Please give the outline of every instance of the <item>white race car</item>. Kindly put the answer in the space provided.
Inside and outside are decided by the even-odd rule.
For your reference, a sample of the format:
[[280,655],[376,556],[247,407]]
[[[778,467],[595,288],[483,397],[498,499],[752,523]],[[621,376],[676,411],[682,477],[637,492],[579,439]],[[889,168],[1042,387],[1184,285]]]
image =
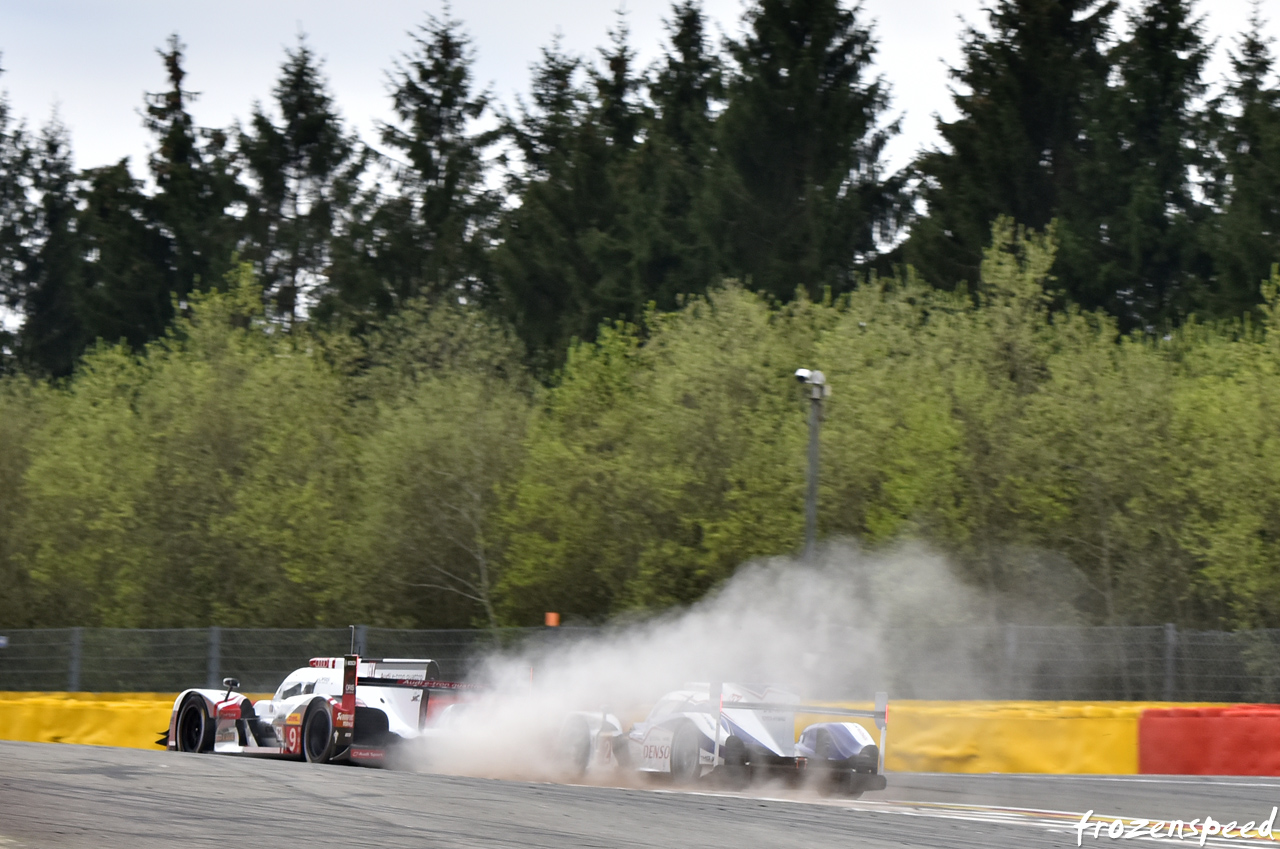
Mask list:
[[458,699],[469,685],[439,680],[439,666],[430,659],[362,659],[352,654],[342,657],[313,658],[308,665],[289,674],[271,698],[254,701],[236,691],[240,682],[230,678],[223,680],[225,690],[189,689],[177,696],[166,735],[157,742],[170,750],[294,758],[323,763],[337,760],[380,765],[411,741],[420,737],[429,721]]
[[[643,773],[669,776],[678,783],[687,785],[712,776],[731,787],[743,787],[756,778],[780,777],[793,782],[816,779],[820,790],[856,797],[865,791],[885,789],[882,755],[888,697],[878,693],[874,712],[802,705],[797,695],[772,686],[731,684],[694,684],[670,693],[657,702],[644,722],[635,723],[625,734],[615,718],[608,717],[588,740],[591,762],[607,761],[606,745],[617,763]],[[880,746],[860,724],[849,722],[825,722],[808,725],[796,736],[796,713],[802,713],[874,718],[881,733]]]

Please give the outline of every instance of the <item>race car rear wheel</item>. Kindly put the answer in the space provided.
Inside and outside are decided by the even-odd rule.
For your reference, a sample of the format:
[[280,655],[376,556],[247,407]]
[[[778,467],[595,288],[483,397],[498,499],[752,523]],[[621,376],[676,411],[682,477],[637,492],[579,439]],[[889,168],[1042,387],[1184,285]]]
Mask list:
[[197,695],[191,695],[184,701],[179,710],[175,731],[177,751],[186,752],[207,752],[212,749],[215,733],[215,729],[202,698]]
[[818,792],[823,795],[838,795],[848,798],[855,799],[861,796],[861,792],[856,792],[851,789],[853,785],[853,771],[837,763],[839,754],[829,732],[824,729],[817,732],[814,748],[815,757],[811,763],[818,785]]
[[331,759],[334,745],[332,723],[327,711],[321,707],[312,707],[307,714],[303,726],[303,751],[306,761],[314,763],[326,763]]
[[700,758],[699,733],[692,723],[686,722],[677,727],[672,739],[670,754],[670,770],[673,782],[679,785],[691,785],[700,777]]
[[730,736],[722,747],[724,784],[730,789],[739,790],[746,788],[750,782],[750,768],[746,746],[741,739],[735,736]]
[[864,793],[861,789],[852,789],[857,786],[857,773],[850,769],[835,769],[828,785],[828,793],[852,800],[860,798]]

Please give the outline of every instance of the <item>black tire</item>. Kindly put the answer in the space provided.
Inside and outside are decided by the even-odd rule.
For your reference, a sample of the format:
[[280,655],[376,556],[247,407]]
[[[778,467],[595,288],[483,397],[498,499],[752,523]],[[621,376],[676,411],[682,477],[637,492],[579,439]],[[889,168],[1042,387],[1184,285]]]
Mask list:
[[580,716],[568,720],[562,729],[560,737],[559,754],[569,779],[582,779],[588,768],[591,751],[590,731],[587,722]]
[[815,750],[820,766],[818,771],[819,791],[822,795],[836,795],[849,800],[855,800],[863,796],[863,791],[853,789],[857,780],[857,770],[843,766],[837,766],[830,757],[833,753],[834,744],[827,731],[819,730],[815,746]]
[[678,726],[672,738],[670,757],[670,770],[673,782],[678,785],[687,786],[694,784],[701,775],[700,761],[699,733],[692,723],[686,722]]
[[745,789],[750,783],[751,774],[746,746],[741,739],[735,736],[730,736],[726,741],[721,752],[724,762],[722,766],[724,786],[730,789],[737,790]]
[[197,695],[192,695],[187,697],[179,709],[175,732],[177,750],[184,752],[210,752],[214,746],[215,726],[208,713],[203,698]]
[[321,707],[313,707],[307,712],[303,725],[302,749],[305,760],[312,763],[328,763],[332,756],[334,744],[332,722],[327,711]]
[[812,764],[818,791],[823,796],[841,794],[841,785],[849,780],[845,770],[841,770],[833,767],[831,759],[834,745],[827,730],[818,730],[814,746],[815,756]]
[[853,769],[840,769],[835,771],[829,786],[834,794],[846,799],[855,800],[863,796],[863,791],[853,789],[858,778],[858,774]]

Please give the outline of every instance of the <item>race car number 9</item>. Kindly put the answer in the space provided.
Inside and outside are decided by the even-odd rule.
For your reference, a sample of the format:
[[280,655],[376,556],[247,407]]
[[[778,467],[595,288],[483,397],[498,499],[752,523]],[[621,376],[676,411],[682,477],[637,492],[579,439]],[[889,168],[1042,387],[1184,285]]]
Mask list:
[[299,728],[296,726],[289,726],[286,730],[286,740],[288,749],[291,750],[298,748]]

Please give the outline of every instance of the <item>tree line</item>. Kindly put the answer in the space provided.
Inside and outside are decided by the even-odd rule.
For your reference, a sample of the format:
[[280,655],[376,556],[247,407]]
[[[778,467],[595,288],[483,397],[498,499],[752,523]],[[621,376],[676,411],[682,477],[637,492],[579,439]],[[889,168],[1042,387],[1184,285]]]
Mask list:
[[473,79],[474,51],[461,20],[428,16],[387,73],[390,113],[375,139],[361,140],[343,121],[316,55],[303,38],[286,53],[271,98],[230,129],[196,127],[177,35],[159,51],[162,87],[144,98],[143,118],[153,140],[144,175],[127,162],[77,171],[68,129],[55,122],[34,133],[0,106],[0,297],[22,326],[3,343],[6,369],[64,377],[95,341],[127,341],[135,351],[159,337],[190,293],[218,287],[236,260],[254,264],[272,320],[287,328],[303,319],[360,333],[418,298],[471,298],[513,325],[544,380],[561,364],[570,339],[592,339],[602,322],[638,319],[651,304],[664,311],[728,278],[780,301],[851,292],[872,269],[886,274],[905,264],[938,289],[974,289],[990,224],[1002,214],[1038,231],[1053,224],[1060,247],[1053,271],[1058,302],[1105,310],[1125,328],[1162,332],[1191,316],[1236,317],[1259,306],[1259,285],[1280,253],[1280,92],[1259,9],[1231,48],[1231,74],[1211,93],[1204,72],[1210,46],[1190,0],[1146,0],[1122,17],[1114,0],[996,0],[984,26],[962,32],[963,62],[952,71],[957,119],[938,122],[943,143],[895,174],[885,169],[884,147],[896,132],[889,81],[876,74],[876,37],[859,10],[835,0],[757,0],[746,7],[740,35],[717,43],[696,0],[680,0],[670,8],[662,57],[639,68],[623,14],[596,57],[574,56],[554,40],[531,69],[529,94],[505,110]]
[[961,576],[990,599],[993,618],[1228,627],[1280,626],[1280,273],[1265,288],[1260,319],[1186,323],[1164,337],[1121,332],[1115,319],[1100,311],[1055,308],[1049,284],[1057,248],[1052,237],[1019,231],[1006,219],[998,223],[980,269],[981,295],[941,291],[908,274],[875,280],[837,298],[778,305],[733,283],[689,299],[680,309],[602,327],[595,342],[575,342],[553,387],[538,380],[514,331],[479,305],[416,300],[359,340],[342,331],[281,334],[267,313],[250,264],[241,264],[218,293],[196,293],[164,335],[137,354],[124,344],[95,347],[63,384],[6,378],[0,392],[0,625],[22,626],[339,626],[354,620],[404,628],[539,624],[546,609],[580,622],[694,602],[751,558],[799,551],[802,536],[808,405],[791,375],[797,364],[822,364],[833,389],[823,426],[819,526],[822,538],[854,538],[873,548],[919,539],[947,554]]
[[393,111],[373,143],[348,131],[306,41],[287,52],[272,100],[232,129],[195,127],[177,37],[160,50],[169,88],[146,98],[144,117],[156,140],[144,181],[127,164],[76,171],[65,127],[32,131],[0,110],[0,287],[20,326],[4,341],[0,387],[0,625],[379,625],[425,627],[539,623],[546,609],[580,621],[694,601],[750,558],[796,550],[802,527],[805,412],[790,375],[800,365],[823,368],[835,389],[824,428],[820,531],[877,546],[919,538],[947,553],[1004,617],[1030,610],[1082,621],[1274,627],[1280,565],[1275,261],[1280,260],[1280,102],[1259,15],[1235,46],[1232,81],[1206,99],[1203,23],[1179,0],[1148,0],[1121,21],[1111,2],[995,2],[986,31],[968,30],[955,93],[959,116],[905,173],[886,174],[882,150],[895,130],[870,28],[835,0],[761,0],[747,8],[742,37],[716,45],[696,2],[673,5],[664,59],[638,69],[622,18],[596,61],[548,45],[534,69],[530,97],[504,112],[471,80],[472,51],[460,21],[429,18],[388,75]]

